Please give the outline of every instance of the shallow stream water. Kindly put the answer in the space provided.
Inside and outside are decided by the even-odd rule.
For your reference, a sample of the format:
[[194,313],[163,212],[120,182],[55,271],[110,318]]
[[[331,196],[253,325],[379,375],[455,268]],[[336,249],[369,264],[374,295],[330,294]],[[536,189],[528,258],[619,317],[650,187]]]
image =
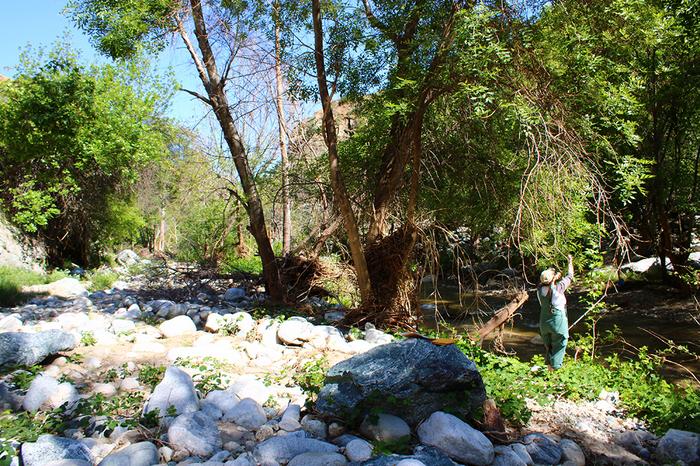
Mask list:
[[[617,306],[604,314],[597,323],[596,332],[603,332],[618,327],[626,344],[619,343],[601,347],[598,354],[618,353],[624,356],[633,356],[636,352],[635,347],[647,346],[650,350],[659,350],[669,347],[663,340],[668,338],[678,345],[685,345],[696,353],[700,353],[700,323],[693,321],[691,315],[698,313],[692,300],[672,300],[648,290],[632,290],[609,297]],[[457,328],[464,329],[466,333],[475,330],[492,316],[493,312],[507,303],[510,296],[499,292],[460,292],[459,287],[448,284],[441,284],[436,288],[424,286],[421,302],[425,319],[429,326],[436,326],[440,320]],[[538,340],[539,305],[533,288],[529,290],[529,299],[517,312],[515,317],[504,326],[502,342],[505,350],[516,355],[522,360],[527,361],[534,355],[543,353],[542,345]],[[665,365],[664,374],[675,381],[700,379],[700,359],[682,356]],[[568,298],[568,311],[569,325],[573,325],[586,310],[579,294],[573,292]],[[572,338],[583,332],[590,333],[584,318],[570,330]],[[567,357],[573,357],[575,350],[570,344],[567,350]],[[489,345],[496,335],[492,334],[485,342]],[[439,318],[434,317],[437,308]]]

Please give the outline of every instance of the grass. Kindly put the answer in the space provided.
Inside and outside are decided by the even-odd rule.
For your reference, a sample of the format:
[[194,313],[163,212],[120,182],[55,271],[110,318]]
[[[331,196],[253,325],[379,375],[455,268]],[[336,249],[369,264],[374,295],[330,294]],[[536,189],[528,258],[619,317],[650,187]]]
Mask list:
[[49,283],[69,276],[66,272],[58,270],[52,272],[48,274],[41,273],[16,267],[0,266],[0,307],[13,307],[25,301],[28,297],[21,292],[21,287]]
[[111,270],[96,270],[88,273],[87,278],[90,282],[90,286],[89,287],[90,291],[94,291],[105,290],[111,288],[113,283],[119,279],[119,274]]

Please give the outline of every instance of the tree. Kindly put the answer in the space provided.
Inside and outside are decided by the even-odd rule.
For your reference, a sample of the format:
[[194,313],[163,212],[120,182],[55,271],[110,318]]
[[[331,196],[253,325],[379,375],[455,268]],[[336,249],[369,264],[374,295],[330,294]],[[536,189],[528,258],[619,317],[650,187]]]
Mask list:
[[[205,95],[193,90],[185,90],[211,108],[218,122],[236,168],[243,192],[238,195],[250,219],[250,230],[256,242],[263,266],[263,275],[269,295],[275,301],[283,301],[285,294],[278,267],[267,230],[263,208],[253,173],[251,169],[244,141],[233,117],[227,86],[236,65],[236,50],[243,45],[248,34],[252,9],[242,2],[216,2],[205,4],[200,0],[192,0],[182,3],[172,0],[133,0],[126,3],[113,0],[74,0],[68,7],[73,20],[94,39],[98,48],[114,58],[128,57],[144,45],[163,47],[165,36],[177,33],[191,57],[199,78],[205,90]],[[189,26],[194,33],[196,44],[192,41]],[[237,96],[233,93],[233,106]],[[218,64],[223,55],[222,65]]]
[[[62,265],[66,258],[87,265],[98,255],[103,246],[120,244],[138,237],[138,227],[143,221],[133,203],[130,188],[142,167],[164,155],[166,149],[156,109],[167,102],[168,93],[148,79],[140,70],[145,64],[83,68],[75,57],[59,46],[42,63],[43,57],[25,58],[16,78],[0,85],[0,165],[3,175],[0,185],[4,208],[9,211],[14,222],[27,232],[39,234],[47,241],[52,262]],[[139,80],[143,85],[139,88],[130,87],[131,80]],[[132,221],[121,221],[128,216]]]

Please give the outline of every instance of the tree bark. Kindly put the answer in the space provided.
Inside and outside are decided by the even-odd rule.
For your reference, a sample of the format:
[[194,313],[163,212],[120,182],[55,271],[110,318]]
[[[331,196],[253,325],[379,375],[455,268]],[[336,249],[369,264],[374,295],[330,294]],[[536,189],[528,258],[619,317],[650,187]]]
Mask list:
[[279,137],[279,142],[281,158],[282,190],[283,216],[283,254],[286,255],[290,253],[291,247],[291,232],[292,228],[291,217],[291,202],[289,192],[288,176],[289,164],[287,150],[287,134],[286,121],[283,103],[283,91],[281,61],[280,28],[280,19],[279,15],[281,7],[279,1],[276,1],[274,6],[275,10],[275,66],[276,88],[276,106],[278,119]]
[[372,290],[365,256],[362,247],[358,226],[340,170],[337,149],[337,137],[335,121],[333,114],[326,76],[323,46],[323,31],[321,13],[320,0],[312,0],[312,9],[315,51],[315,59],[319,92],[323,109],[323,123],[324,139],[327,145],[330,170],[330,178],[336,204],[343,218],[354,266],[363,307],[369,307],[373,304]]
[[[202,7],[201,0],[190,0],[195,30],[195,35],[203,58],[201,62],[193,55],[198,71],[208,95],[212,109],[222,129],[224,138],[231,153],[247,201],[244,205],[250,220],[250,231],[255,239],[262,262],[263,276],[269,296],[274,302],[283,302],[285,298],[284,288],[282,284],[279,270],[267,231],[263,208],[241,136],[235,126],[222,80],[219,75],[214,54],[209,41]],[[192,44],[188,44],[181,29],[181,34],[189,49]]]

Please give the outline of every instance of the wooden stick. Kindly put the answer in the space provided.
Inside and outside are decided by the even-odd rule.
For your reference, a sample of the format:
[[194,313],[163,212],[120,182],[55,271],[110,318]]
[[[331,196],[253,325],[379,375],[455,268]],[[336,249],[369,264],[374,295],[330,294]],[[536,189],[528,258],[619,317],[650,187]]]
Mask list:
[[478,330],[479,338],[482,340],[497,328],[504,324],[528,299],[528,293],[525,291],[521,291],[516,296],[516,297],[505,306],[498,310],[491,319]]

